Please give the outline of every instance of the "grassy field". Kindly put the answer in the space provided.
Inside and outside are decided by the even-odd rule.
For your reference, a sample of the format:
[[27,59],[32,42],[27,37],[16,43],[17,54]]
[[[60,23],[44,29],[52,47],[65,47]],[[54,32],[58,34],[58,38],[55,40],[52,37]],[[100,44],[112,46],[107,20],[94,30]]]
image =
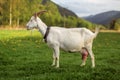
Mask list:
[[96,60],[96,66],[93,70],[91,67],[91,61],[89,56],[85,67],[80,67],[81,61],[81,55],[78,53],[69,53],[62,51],[61,50],[60,61],[60,68],[56,69],[56,68],[50,66],[52,63],[52,51],[42,40],[42,38],[39,32],[35,31],[31,34],[29,31],[23,30],[0,30],[0,80],[120,80],[120,33],[100,33],[94,41],[93,50]]

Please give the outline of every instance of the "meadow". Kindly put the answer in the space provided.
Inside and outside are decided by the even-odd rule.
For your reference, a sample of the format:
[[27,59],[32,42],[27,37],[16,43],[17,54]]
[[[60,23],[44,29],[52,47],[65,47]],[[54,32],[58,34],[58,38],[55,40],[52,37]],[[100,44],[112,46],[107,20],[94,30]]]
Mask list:
[[0,80],[120,80],[120,33],[103,32],[99,33],[97,37],[94,41],[93,46],[93,51],[95,55],[96,65],[96,67],[95,68],[91,68],[91,60],[89,55],[86,65],[87,66],[81,67],[80,68],[81,60],[81,55],[78,53],[70,53],[62,51],[61,50],[60,61],[60,68],[55,69],[57,68],[51,66],[52,62],[52,51],[43,41],[43,39],[39,32],[35,30],[31,35],[31,32],[30,31],[24,30],[0,30]]

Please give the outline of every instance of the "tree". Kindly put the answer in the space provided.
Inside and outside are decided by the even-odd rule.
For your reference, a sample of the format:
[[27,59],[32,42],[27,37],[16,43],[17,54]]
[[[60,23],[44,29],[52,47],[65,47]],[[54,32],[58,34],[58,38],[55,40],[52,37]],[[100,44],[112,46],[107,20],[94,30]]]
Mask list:
[[110,24],[110,29],[114,29],[116,21],[117,20],[112,20]]
[[120,19],[117,19],[115,23],[115,25],[114,29],[116,30],[120,30]]
[[[25,25],[33,14],[36,12],[39,12],[41,10],[47,10],[47,13],[43,14],[44,15],[38,16],[49,26],[55,26],[76,27],[83,26],[89,28],[93,27],[91,23],[81,19],[82,18],[78,18],[75,16],[67,16],[65,17],[61,15],[58,9],[58,6],[49,0],[44,0],[46,1],[40,0],[0,0],[0,26],[3,25],[9,25],[13,27],[13,26],[17,27],[15,26],[19,27],[19,25]],[[43,3],[44,1],[44,5]]]

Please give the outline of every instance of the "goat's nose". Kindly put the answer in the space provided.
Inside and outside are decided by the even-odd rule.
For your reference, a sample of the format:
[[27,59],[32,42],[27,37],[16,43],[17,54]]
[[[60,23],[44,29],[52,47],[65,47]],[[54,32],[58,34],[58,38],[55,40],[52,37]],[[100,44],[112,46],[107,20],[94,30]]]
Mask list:
[[29,30],[29,26],[26,26],[27,30]]

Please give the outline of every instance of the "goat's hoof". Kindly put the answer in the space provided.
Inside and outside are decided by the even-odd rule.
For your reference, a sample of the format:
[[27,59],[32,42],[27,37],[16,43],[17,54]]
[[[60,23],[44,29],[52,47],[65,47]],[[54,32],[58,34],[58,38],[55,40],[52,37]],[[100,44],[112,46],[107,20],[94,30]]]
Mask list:
[[57,68],[59,68],[59,66],[54,67]]
[[84,64],[79,65],[82,67],[86,65]]
[[95,68],[95,66],[92,66],[92,68]]
[[55,66],[55,64],[50,65],[53,66]]

